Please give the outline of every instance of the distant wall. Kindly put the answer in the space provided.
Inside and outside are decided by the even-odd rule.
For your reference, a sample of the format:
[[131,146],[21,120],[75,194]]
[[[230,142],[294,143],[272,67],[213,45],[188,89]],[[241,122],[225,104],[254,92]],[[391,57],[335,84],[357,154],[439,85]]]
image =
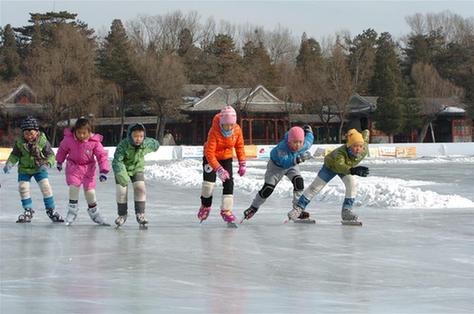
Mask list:
[[[369,144],[369,152],[371,157],[415,158],[426,157],[451,156],[474,156],[474,142],[467,143],[405,143],[383,144]],[[203,154],[203,146],[161,146],[158,151],[147,155],[145,160],[170,160],[190,158],[202,158]],[[264,159],[268,159],[270,151],[275,145],[248,145],[246,148],[246,153],[249,158]],[[310,150],[317,155],[323,156],[340,145],[331,145],[325,144],[323,145],[313,145]],[[11,148],[0,148],[0,161],[5,161],[11,152]],[[105,147],[111,160],[115,152],[115,147]],[[56,153],[57,149],[53,149]]]

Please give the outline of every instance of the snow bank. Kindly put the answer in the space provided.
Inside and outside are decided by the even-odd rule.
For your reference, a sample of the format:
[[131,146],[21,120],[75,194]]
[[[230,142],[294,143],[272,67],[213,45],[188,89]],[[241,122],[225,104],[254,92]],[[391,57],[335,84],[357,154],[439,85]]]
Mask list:
[[[359,189],[356,201],[358,206],[362,205],[377,208],[459,208],[474,207],[474,202],[458,195],[445,195],[429,190],[421,190],[422,186],[436,185],[437,183],[429,181],[409,180],[370,176],[366,178],[359,178]],[[147,166],[145,171],[147,179],[168,182],[177,186],[182,186],[200,188],[202,181],[202,170],[201,161],[195,160],[184,160],[174,162]],[[240,191],[248,194],[250,203],[255,194],[259,191],[263,183],[266,161],[252,161],[249,165],[246,175],[243,177],[235,176],[235,185]],[[344,198],[344,186],[340,178],[335,178],[316,197],[317,201],[332,203],[341,203]],[[285,178],[278,184],[272,197],[291,198],[293,187],[290,181]],[[312,171],[302,171],[302,175],[309,184],[317,174]],[[222,184],[218,180],[216,185]],[[235,174],[237,169],[233,169]]]

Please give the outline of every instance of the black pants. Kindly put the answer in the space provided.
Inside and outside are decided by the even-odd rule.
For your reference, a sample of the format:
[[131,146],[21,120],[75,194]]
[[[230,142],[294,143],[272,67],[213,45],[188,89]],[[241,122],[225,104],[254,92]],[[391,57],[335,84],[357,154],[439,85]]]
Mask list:
[[[223,183],[223,195],[232,195],[234,186],[232,167],[232,158],[222,160],[218,160],[219,164],[230,174],[230,178]],[[217,177],[216,173],[209,164],[206,158],[207,157],[203,157],[203,180],[214,183],[216,182],[216,177]],[[201,195],[201,204],[206,207],[210,207],[212,204],[212,196],[206,198]]]

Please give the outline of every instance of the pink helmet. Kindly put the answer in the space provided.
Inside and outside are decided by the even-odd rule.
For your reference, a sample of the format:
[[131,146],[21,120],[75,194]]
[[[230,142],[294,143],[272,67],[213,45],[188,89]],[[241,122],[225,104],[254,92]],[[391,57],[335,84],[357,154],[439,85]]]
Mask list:
[[224,124],[235,124],[237,120],[237,117],[236,112],[233,107],[229,106],[225,106],[221,111],[219,115],[219,122],[221,125]]
[[296,126],[291,128],[290,129],[288,132],[288,142],[294,141],[295,140],[304,141],[304,136],[305,138],[304,130],[300,127]]

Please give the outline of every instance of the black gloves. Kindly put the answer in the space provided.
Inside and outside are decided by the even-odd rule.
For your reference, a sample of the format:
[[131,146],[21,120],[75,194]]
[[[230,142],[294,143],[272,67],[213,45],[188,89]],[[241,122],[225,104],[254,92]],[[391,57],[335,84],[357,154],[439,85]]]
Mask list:
[[312,158],[312,154],[308,151],[305,152],[300,154],[295,157],[295,163],[298,164],[303,162]]
[[307,132],[308,133],[313,133],[312,129],[310,125],[305,125],[304,124],[303,129],[306,135]]
[[350,168],[350,173],[351,175],[355,175],[363,177],[367,177],[367,176],[369,173],[369,168],[364,166],[358,166],[356,167]]

